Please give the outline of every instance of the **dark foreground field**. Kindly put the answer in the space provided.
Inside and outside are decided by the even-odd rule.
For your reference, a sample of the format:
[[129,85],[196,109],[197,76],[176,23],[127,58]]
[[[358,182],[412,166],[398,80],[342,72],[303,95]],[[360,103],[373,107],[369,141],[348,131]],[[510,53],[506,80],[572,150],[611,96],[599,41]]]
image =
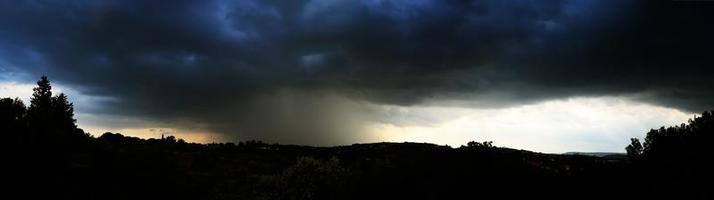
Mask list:
[[381,143],[322,148],[298,146],[272,145],[255,142],[232,144],[193,144],[178,142],[172,138],[160,140],[145,140],[108,133],[90,142],[86,151],[68,152],[36,151],[13,163],[13,190],[29,198],[102,199],[445,199],[461,197],[479,198],[484,197],[624,197],[638,195],[649,186],[635,178],[641,175],[632,168],[631,162],[622,156],[602,157],[544,154],[512,149],[491,147],[477,143],[459,148],[418,143]]
[[545,154],[505,148],[490,147],[477,143],[459,148],[417,143],[377,143],[325,148],[263,144],[259,142],[232,144],[193,144],[178,142],[171,138],[160,140],[152,139],[146,140],[107,133],[88,144],[84,149],[71,152],[64,151],[17,149],[13,152],[28,152],[10,163],[11,191],[30,199],[447,199],[464,197],[471,199],[490,197],[506,198],[510,197],[589,198],[669,198],[682,197],[703,199],[711,196],[711,179],[699,179],[697,174],[685,174],[701,171],[652,171],[622,156],[600,157]]

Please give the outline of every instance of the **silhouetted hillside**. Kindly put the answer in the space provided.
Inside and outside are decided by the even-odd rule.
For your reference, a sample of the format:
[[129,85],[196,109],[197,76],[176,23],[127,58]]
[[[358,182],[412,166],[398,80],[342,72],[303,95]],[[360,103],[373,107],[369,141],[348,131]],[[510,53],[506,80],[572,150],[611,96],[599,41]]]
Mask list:
[[681,126],[653,130],[648,133],[644,145],[634,138],[627,148],[630,157],[614,156],[595,156],[572,154],[546,154],[494,146],[491,142],[470,142],[458,148],[421,143],[380,143],[330,147],[321,147],[269,144],[258,141],[204,144],[188,143],[172,136],[159,139],[145,139],[130,137],[117,133],[107,133],[95,138],[76,127],[72,106],[63,94],[53,96],[48,79],[43,76],[35,90],[29,108],[19,99],[0,99],[0,127],[9,144],[6,176],[10,191],[8,199],[467,199],[494,198],[564,198],[711,199],[713,192],[708,188],[713,185],[711,141],[714,119],[709,111]]
[[623,158],[627,156],[627,155],[623,153],[605,152],[566,152],[565,155],[576,155],[593,156],[597,157],[614,158]]

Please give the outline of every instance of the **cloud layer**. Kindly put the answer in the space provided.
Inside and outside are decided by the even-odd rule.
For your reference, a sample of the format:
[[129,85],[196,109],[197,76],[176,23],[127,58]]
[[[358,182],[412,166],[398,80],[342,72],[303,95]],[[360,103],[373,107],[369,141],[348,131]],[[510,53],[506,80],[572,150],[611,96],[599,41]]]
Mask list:
[[225,134],[229,137],[262,139],[300,143],[339,143],[359,139],[360,122],[385,119],[383,112],[374,111],[381,105],[406,106],[448,102],[460,106],[484,108],[506,107],[575,96],[619,96],[689,111],[699,112],[714,107],[714,82],[709,51],[712,45],[712,4],[663,1],[462,1],[396,0],[342,1],[322,0],[300,1],[199,1],[180,0],[167,3],[155,1],[9,1],[0,3],[0,68],[4,79],[29,81],[44,74],[89,96],[103,97],[84,113],[127,116]]

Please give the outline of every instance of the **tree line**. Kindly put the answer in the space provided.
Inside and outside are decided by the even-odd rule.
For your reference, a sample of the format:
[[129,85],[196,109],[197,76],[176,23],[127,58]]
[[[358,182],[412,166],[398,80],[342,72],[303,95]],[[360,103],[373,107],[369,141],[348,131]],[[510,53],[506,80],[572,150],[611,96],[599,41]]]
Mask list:
[[26,106],[24,102],[17,98],[4,98],[0,99],[0,128],[8,132],[3,136],[15,144],[21,146],[46,147],[61,150],[71,149],[86,143],[90,136],[81,129],[77,127],[75,118],[73,105],[63,92],[53,96],[52,87],[49,80],[46,76],[42,76],[37,82],[37,87],[33,88],[33,93],[30,101],[30,105]]

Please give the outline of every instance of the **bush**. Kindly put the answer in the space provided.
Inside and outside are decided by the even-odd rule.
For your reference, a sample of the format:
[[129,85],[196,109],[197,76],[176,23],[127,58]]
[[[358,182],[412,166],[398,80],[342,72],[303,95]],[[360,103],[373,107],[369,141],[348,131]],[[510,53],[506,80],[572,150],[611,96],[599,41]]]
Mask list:
[[350,174],[349,170],[341,166],[338,159],[334,157],[326,161],[322,161],[311,157],[299,157],[295,164],[285,169],[274,181],[274,187],[275,191],[271,194],[264,194],[269,199],[300,199],[304,200],[313,199],[340,199],[337,195],[341,193],[345,185]]

